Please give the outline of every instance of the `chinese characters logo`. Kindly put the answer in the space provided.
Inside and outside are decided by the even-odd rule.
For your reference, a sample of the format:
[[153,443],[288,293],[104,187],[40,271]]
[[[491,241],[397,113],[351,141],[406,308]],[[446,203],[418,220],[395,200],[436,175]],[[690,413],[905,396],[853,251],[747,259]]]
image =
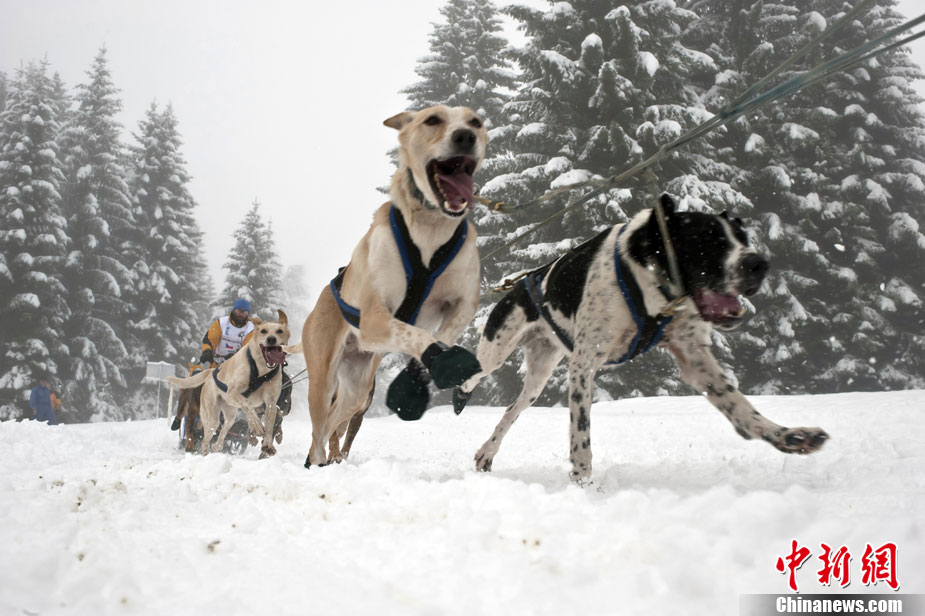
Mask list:
[[[898,590],[899,584],[896,571],[897,549],[895,543],[889,542],[876,549],[867,543],[860,561],[861,583],[866,586],[875,585],[879,582],[883,582],[893,590]],[[829,586],[835,583],[844,588],[851,583],[851,562],[853,557],[846,545],[835,549],[824,543],[820,543],[822,553],[816,559],[822,562],[817,574],[817,581],[824,586]],[[792,591],[799,592],[796,572],[810,559],[812,552],[806,546],[801,546],[797,540],[793,540],[789,555],[777,558],[776,571],[788,575],[788,585]]]

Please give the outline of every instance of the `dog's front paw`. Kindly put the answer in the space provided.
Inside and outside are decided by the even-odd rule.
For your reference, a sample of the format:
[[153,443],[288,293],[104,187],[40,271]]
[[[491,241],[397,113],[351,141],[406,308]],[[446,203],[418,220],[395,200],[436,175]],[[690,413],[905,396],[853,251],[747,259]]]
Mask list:
[[386,398],[386,406],[398,415],[403,421],[412,421],[420,419],[427,408],[430,401],[430,394],[427,377],[421,364],[415,360],[411,360],[407,366],[393,381],[389,386]]
[[569,479],[574,483],[582,487],[587,487],[593,485],[593,483],[590,478],[592,472],[587,468],[581,468],[575,469],[569,472]]
[[469,351],[459,346],[448,347],[441,343],[434,343],[428,347],[422,356],[422,362],[428,369],[435,385],[441,389],[459,386],[474,375],[480,372],[481,367],[476,357]]
[[493,454],[484,451],[480,449],[475,456],[475,460],[476,470],[480,472],[489,472],[492,470]]
[[808,454],[816,451],[820,449],[830,437],[825,431],[820,428],[790,428],[782,431],[779,435],[775,434],[771,443],[779,450],[786,453]]

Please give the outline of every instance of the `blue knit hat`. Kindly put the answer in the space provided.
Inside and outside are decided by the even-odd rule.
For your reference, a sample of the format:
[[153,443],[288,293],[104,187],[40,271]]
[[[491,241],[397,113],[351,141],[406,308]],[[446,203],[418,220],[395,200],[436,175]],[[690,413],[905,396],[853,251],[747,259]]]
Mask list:
[[234,302],[232,310],[239,309],[250,312],[251,308],[251,304],[248,300],[244,299],[238,299]]

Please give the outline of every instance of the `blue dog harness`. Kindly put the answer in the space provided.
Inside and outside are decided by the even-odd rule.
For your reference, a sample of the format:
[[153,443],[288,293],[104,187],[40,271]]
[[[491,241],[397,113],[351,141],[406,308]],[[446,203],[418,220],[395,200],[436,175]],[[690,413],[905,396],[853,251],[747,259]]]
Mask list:
[[[437,279],[447,268],[461,249],[467,237],[468,224],[465,219],[459,224],[451,238],[436,250],[432,258],[430,268],[424,265],[419,248],[414,243],[400,210],[392,205],[389,215],[392,233],[400,254],[406,277],[406,292],[402,303],[393,315],[398,319],[411,325],[414,324]],[[352,326],[360,328],[360,310],[344,301],[340,293],[347,268],[342,268],[329,285],[343,318]]]
[[[280,369],[279,365],[275,366],[271,371],[261,377],[248,347],[246,350],[246,355],[250,369],[249,383],[248,387],[241,395],[245,398],[247,398],[256,391],[266,382],[270,380],[277,374]],[[228,385],[219,380],[217,367],[212,374],[213,379],[216,385],[223,393],[227,393],[228,389]]]
[[[626,353],[615,361],[609,362],[605,365],[617,365],[622,364],[648,351],[657,344],[662,337],[666,326],[673,319],[673,315],[653,317],[646,312],[642,293],[634,277],[628,273],[624,275],[622,258],[619,253],[619,244],[617,240],[614,249],[614,260],[617,282],[637,329],[636,333]],[[554,321],[546,304],[542,288],[542,283],[545,276],[553,268],[544,268],[528,275],[524,280],[526,291],[534,306],[550,326],[562,344],[572,353],[575,344],[570,335]],[[625,224],[618,234],[618,240],[626,228]]]

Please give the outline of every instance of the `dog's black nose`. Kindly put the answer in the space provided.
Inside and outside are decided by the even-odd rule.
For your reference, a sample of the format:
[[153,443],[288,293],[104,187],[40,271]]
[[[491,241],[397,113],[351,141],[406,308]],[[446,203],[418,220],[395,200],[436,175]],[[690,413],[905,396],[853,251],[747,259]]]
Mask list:
[[751,295],[757,292],[769,269],[769,264],[767,260],[760,255],[752,253],[745,256],[740,263],[740,267],[746,291],[745,295]]
[[458,129],[451,135],[451,140],[453,144],[459,152],[471,152],[475,146],[476,140],[476,136],[473,131],[466,129]]
[[266,346],[276,346],[277,342],[277,340],[275,336],[268,336],[266,339]]

